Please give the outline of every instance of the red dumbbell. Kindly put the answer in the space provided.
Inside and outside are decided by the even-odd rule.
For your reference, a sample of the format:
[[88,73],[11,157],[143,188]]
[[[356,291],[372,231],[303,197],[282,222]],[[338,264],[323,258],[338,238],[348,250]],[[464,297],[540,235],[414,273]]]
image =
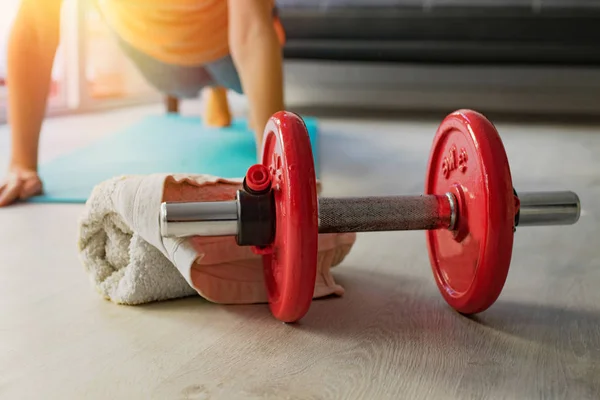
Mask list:
[[206,236],[235,235],[240,246],[252,246],[257,253],[263,254],[265,278],[271,311],[276,318],[285,322],[296,322],[307,313],[311,303],[315,284],[319,233],[425,230],[431,265],[437,285],[447,303],[460,313],[472,314],[484,311],[496,301],[505,283],[512,255],[514,233],[517,226],[575,224],[581,215],[579,197],[573,192],[537,192],[517,194],[513,187],[511,173],[503,144],[493,124],[479,113],[469,110],[459,110],[447,116],[436,133],[430,154],[424,194],[419,196],[368,197],[360,198],[323,198],[317,196],[315,170],[308,132],[301,118],[293,113],[279,112],[273,115],[266,127],[261,163],[251,167],[245,177],[243,190],[239,190],[235,201],[186,203],[164,203],[161,208],[161,232],[163,236]]

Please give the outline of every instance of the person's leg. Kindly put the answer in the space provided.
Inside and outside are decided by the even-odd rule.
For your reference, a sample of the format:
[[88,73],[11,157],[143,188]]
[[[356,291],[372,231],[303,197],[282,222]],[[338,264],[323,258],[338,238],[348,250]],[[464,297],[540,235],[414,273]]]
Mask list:
[[215,88],[208,88],[207,102],[205,108],[207,123],[215,125],[222,121],[228,121],[229,125],[231,121],[231,115],[227,101],[227,90],[231,90],[239,94],[243,94],[241,83],[236,69],[230,56],[226,56],[216,61],[207,64],[205,67],[207,71],[218,86]]
[[225,127],[231,125],[231,119],[232,119],[227,97],[227,88],[220,86],[213,86],[205,88],[205,98],[204,119],[206,126],[217,127]]
[[136,66],[145,79],[154,87],[166,96],[166,107],[168,113],[177,113],[179,109],[179,99],[196,98],[204,89],[206,97],[204,121],[207,126],[216,127],[223,127],[231,125],[231,115],[228,104],[226,91],[228,87],[238,91],[240,86],[235,86],[235,80],[227,76],[231,74],[231,68],[220,68],[221,62],[214,63],[213,68],[209,66],[200,66],[190,67],[165,64],[133,48],[122,40],[118,39],[123,50]]
[[233,62],[229,56],[228,56],[213,62],[208,63],[205,67],[212,79],[218,86],[207,88],[207,92],[205,110],[205,115],[206,121],[209,126],[228,126],[231,122],[231,114],[227,99],[227,89],[232,90],[238,93],[242,94],[241,83],[238,76]]
[[165,99],[165,106],[167,113],[172,114],[178,114],[179,112],[179,100],[178,98],[167,95]]

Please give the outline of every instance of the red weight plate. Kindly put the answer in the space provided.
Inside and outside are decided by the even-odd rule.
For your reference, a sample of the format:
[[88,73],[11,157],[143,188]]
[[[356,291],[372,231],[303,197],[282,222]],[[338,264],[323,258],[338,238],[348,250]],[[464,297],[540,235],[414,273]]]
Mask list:
[[262,164],[268,168],[271,175],[276,208],[276,234],[272,247],[263,257],[265,278],[271,312],[278,319],[285,322],[294,322],[302,318],[307,312],[312,301],[316,278],[318,243],[318,207],[315,169],[308,131],[302,119],[295,114],[283,111],[274,114],[266,125],[262,158]]
[[469,110],[459,110],[447,116],[441,124],[435,136],[429,160],[425,189],[426,194],[444,195],[449,192],[455,195],[458,205],[457,230],[433,230],[426,233],[430,260],[437,285],[448,304],[459,312],[466,314],[478,313],[488,308],[496,301],[505,283],[512,255],[514,229],[515,203],[511,174],[505,149],[498,133],[492,123],[479,113]]

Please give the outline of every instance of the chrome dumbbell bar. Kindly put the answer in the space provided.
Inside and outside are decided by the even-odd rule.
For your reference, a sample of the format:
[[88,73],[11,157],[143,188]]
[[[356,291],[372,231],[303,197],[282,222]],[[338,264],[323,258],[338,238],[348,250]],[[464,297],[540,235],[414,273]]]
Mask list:
[[[458,217],[458,209],[454,195],[449,193],[445,195],[399,196],[351,198],[319,198],[319,233],[364,232],[414,230],[453,229]],[[162,203],[160,218],[161,234],[166,237],[214,236],[235,236],[239,234],[244,220],[241,216],[243,197],[230,201],[174,203]],[[519,194],[520,208],[515,220],[515,226],[571,225],[576,223],[580,216],[580,201],[577,195],[569,190],[557,192],[527,192]]]

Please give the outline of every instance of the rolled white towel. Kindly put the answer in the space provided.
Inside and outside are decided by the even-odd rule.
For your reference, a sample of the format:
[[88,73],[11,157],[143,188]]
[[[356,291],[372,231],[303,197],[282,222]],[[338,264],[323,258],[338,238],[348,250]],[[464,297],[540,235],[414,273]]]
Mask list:
[[[241,179],[229,180],[208,175],[154,174],[116,177],[96,186],[90,196],[80,220],[78,245],[81,261],[97,291],[108,300],[121,304],[133,305],[178,298],[198,294],[212,302],[226,304],[242,304],[263,303],[268,301],[264,281],[261,256],[254,254],[249,247],[238,247],[233,237],[164,238],[160,235],[159,222],[160,204],[164,201],[214,201],[234,199],[236,190],[241,187]],[[329,269],[342,262],[355,242],[356,234],[319,234],[318,270],[314,298],[343,294],[343,288],[334,281]]]

